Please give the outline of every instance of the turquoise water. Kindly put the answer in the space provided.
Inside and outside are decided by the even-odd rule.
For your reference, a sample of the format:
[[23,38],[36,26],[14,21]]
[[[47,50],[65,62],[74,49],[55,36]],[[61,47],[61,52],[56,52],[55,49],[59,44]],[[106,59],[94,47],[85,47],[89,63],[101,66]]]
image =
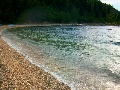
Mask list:
[[28,59],[33,63],[54,75],[57,79],[66,83],[74,89],[79,90],[120,90],[120,27],[118,26],[49,26],[39,27],[35,26],[37,27],[27,27],[10,29],[5,31],[3,36],[2,37],[10,46],[14,48],[19,52],[23,54]]

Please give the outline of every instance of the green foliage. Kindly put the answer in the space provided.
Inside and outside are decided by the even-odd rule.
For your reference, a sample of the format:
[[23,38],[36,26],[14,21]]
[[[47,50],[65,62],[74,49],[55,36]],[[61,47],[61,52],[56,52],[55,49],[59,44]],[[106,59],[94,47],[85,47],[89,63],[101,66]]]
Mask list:
[[55,22],[58,23],[56,22],[60,23],[69,22],[70,20],[70,14],[68,12],[60,11],[57,10],[53,8],[52,7],[50,11],[49,8],[47,13],[48,17],[47,18],[49,22]]
[[120,12],[112,7],[113,6],[102,3],[100,0],[6,0],[2,3],[0,3],[0,22],[3,23],[17,23],[17,21],[21,22],[22,23],[27,23],[44,22],[48,22],[65,23],[73,23],[71,22],[84,23],[88,22],[91,23],[100,23],[98,22],[107,23],[120,23]]

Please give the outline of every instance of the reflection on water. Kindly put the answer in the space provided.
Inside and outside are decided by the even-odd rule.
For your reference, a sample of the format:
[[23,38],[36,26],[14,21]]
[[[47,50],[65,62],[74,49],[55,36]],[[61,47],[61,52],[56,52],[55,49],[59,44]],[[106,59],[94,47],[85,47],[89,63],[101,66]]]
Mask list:
[[47,27],[31,27],[17,28],[11,29],[5,32],[4,33],[3,39],[7,41],[13,48],[19,48],[20,52],[26,53],[30,59],[38,65],[42,65],[42,67],[46,69],[50,72],[53,73],[58,76],[65,80],[68,84],[73,85],[74,85],[77,90],[120,90],[120,27],[114,26],[51,26]]

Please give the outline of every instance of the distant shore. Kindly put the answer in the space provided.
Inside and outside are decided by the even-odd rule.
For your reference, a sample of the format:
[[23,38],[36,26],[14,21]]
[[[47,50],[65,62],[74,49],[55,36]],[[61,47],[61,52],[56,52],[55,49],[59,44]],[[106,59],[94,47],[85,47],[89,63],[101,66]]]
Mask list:
[[[38,67],[32,64],[27,60],[26,60],[24,56],[20,54],[13,49],[0,37],[0,90],[70,90],[70,87],[61,82],[60,82],[51,75]],[[0,26],[0,30],[5,30],[3,29],[9,28],[29,26],[38,26],[36,25],[11,25],[13,26],[3,25],[5,26]]]
[[38,26],[120,26],[120,24],[112,23],[61,23],[63,24],[59,23],[29,23],[27,24],[12,24],[2,25],[1,23],[0,28],[0,29],[3,28],[10,28],[21,27],[25,27]]

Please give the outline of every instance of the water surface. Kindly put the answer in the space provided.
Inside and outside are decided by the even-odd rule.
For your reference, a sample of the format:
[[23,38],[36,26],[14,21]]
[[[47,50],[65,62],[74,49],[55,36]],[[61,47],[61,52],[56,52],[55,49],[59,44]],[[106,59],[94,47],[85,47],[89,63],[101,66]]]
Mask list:
[[3,36],[2,37],[10,46],[14,48],[19,52],[26,56],[26,58],[30,60],[33,63],[47,71],[53,75],[58,79],[66,83],[72,87],[72,89],[81,90],[120,90],[120,27],[118,26],[51,26],[45,27],[27,27],[10,29],[5,31]]

